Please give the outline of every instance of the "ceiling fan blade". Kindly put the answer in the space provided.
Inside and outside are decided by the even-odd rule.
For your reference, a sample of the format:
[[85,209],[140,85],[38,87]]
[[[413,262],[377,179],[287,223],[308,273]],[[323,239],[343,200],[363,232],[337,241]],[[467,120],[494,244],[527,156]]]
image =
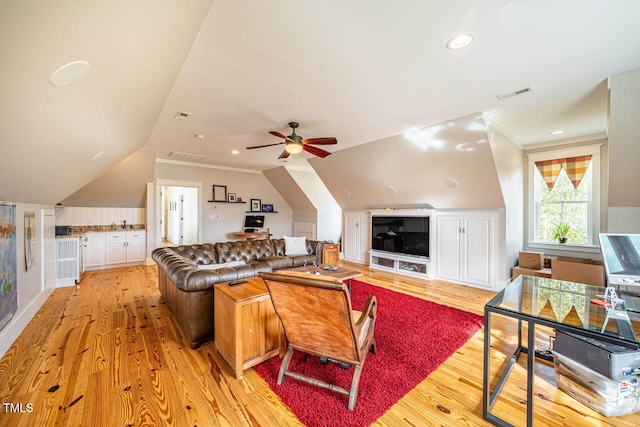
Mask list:
[[284,139],[293,142],[293,140],[286,136],[276,131],[269,131],[270,134]]
[[278,158],[279,159],[284,159],[288,157],[289,157],[290,153],[288,151],[284,150]]
[[246,147],[247,149],[251,149],[262,148],[272,146],[285,144],[284,140],[283,142],[276,143],[263,145],[255,146]]
[[322,138],[307,138],[300,141],[304,144],[323,145],[328,145],[337,144],[337,142],[336,138],[332,137],[324,137]]
[[303,145],[303,149],[308,152],[319,157],[324,158],[329,155],[331,154],[331,153],[322,149],[308,145]]

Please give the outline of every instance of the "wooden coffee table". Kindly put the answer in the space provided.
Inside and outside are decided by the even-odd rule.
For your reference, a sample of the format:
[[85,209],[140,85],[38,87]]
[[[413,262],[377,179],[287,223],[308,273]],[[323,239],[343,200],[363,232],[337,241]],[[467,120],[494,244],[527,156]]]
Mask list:
[[[320,275],[334,278],[339,279],[346,282],[350,290],[351,279],[356,278],[362,276],[362,272],[354,270],[350,270],[342,267],[338,267],[331,265],[325,264],[321,264],[318,270]],[[283,270],[277,271],[277,273],[283,273],[288,271],[315,274],[315,267],[312,265],[308,265],[306,266]],[[331,269],[324,269],[325,266],[331,267]]]

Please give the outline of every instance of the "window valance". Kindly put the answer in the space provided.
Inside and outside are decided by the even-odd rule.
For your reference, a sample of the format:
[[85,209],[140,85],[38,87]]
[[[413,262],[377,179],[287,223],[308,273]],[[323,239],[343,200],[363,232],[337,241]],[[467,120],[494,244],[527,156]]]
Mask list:
[[549,190],[552,190],[559,175],[561,170],[564,169],[575,188],[577,189],[589,166],[592,157],[590,154],[585,156],[581,156],[535,162],[535,164],[543,178]]

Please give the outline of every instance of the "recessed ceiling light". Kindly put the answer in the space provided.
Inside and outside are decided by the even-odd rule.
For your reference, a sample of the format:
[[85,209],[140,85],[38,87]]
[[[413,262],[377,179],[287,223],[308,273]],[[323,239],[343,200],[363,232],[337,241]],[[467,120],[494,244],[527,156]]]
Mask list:
[[238,155],[239,153],[239,151],[237,150],[233,150],[231,153],[234,155]]
[[202,134],[196,134],[194,135],[197,139],[201,139],[201,140],[205,138],[206,137]]
[[557,130],[555,130],[550,133],[553,135],[557,135],[565,133],[565,130],[559,129]]
[[50,83],[55,86],[64,86],[76,82],[88,72],[90,67],[88,62],[84,61],[75,61],[66,64],[55,70],[50,77]]
[[447,49],[452,50],[457,50],[462,49],[468,46],[473,42],[475,37],[474,34],[466,32],[468,33],[462,33],[458,34],[449,40],[446,45]]

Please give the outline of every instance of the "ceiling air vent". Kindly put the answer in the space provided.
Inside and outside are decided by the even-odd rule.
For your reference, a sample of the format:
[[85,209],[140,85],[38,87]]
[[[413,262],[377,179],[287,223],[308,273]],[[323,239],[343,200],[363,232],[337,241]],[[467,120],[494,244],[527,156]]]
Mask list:
[[206,156],[202,155],[194,154],[181,152],[172,151],[169,155],[170,158],[181,160],[188,160],[195,161],[203,159]]
[[524,94],[532,91],[532,87],[528,87],[516,91],[501,95],[497,95],[498,100],[503,100],[511,97]]
[[188,118],[190,115],[191,114],[183,111],[179,111],[176,115],[175,118],[180,120],[184,120]]

